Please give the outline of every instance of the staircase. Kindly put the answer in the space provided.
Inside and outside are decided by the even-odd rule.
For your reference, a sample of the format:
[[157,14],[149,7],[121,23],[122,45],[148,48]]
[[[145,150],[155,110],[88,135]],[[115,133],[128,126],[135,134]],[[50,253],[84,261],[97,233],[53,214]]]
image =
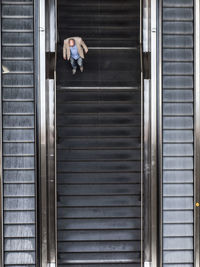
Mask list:
[[33,12],[34,8],[33,1],[15,1],[1,0],[1,31],[2,59],[3,71],[2,77],[3,137],[3,205],[4,221],[3,230],[4,248],[4,265],[12,267],[15,266],[27,266],[31,267],[36,266],[36,220],[35,187],[36,183],[35,158],[35,132],[34,73],[34,58],[33,51],[34,29],[34,23]]
[[[139,52],[138,48],[139,40],[139,1],[90,0],[82,1],[78,0],[70,1],[58,0],[58,30],[61,43],[58,51],[57,74],[57,167],[58,247],[58,266],[90,266],[94,267],[107,266],[139,267],[141,263],[141,157],[141,101]],[[84,62],[85,72],[72,76],[70,65],[62,59],[62,43],[64,39],[71,36],[81,36],[89,47],[89,52]]]

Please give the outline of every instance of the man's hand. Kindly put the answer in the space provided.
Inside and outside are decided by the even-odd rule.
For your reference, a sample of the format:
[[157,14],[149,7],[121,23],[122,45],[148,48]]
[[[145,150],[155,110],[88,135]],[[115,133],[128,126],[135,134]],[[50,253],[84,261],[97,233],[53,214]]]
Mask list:
[[66,56],[62,57],[65,59],[63,60],[66,60]]

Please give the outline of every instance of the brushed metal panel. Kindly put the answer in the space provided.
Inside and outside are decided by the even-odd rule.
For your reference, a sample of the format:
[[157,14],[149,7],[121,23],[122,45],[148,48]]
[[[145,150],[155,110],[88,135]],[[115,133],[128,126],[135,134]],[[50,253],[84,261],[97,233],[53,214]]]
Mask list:
[[[3,92],[3,96],[4,100],[9,99],[25,99],[23,100],[29,99],[33,99],[34,97],[34,92],[33,88],[14,88],[10,87],[12,88],[7,87],[9,88],[4,88]],[[30,71],[32,71],[32,64],[31,62],[31,67]],[[24,68],[26,68],[26,66],[28,70],[28,65],[27,67],[25,64]],[[24,70],[19,70],[22,71]],[[16,71],[18,71],[17,69]]]
[[12,101],[6,102],[6,100],[3,104],[3,113],[11,114],[15,113],[13,114],[22,113],[24,114],[29,113],[27,114],[31,113],[34,113],[34,103],[32,102],[22,102],[18,101],[16,102]]
[[177,22],[172,21],[174,22],[170,22],[166,21],[168,22],[163,22],[163,34],[193,34],[193,23],[191,22],[179,22],[175,21]]
[[193,49],[185,48],[174,48],[168,49],[164,48],[163,51],[163,61],[184,61],[192,61],[193,59]]
[[193,90],[165,90],[167,89],[163,90],[163,101],[171,101],[171,102],[175,101],[192,102],[193,100]]
[[172,143],[175,142],[179,143],[188,142],[193,142],[193,131],[191,130],[183,130],[185,131],[177,130],[164,130],[163,133],[163,141],[166,142]]
[[100,148],[100,147],[105,148],[103,147],[112,148],[139,148],[140,146],[140,138],[139,136],[135,138],[131,137],[122,138],[124,137],[114,137],[116,138],[108,137],[101,138],[97,137],[94,137],[90,139],[86,137],[81,137],[80,141],[76,138],[72,137],[68,137],[68,138],[64,140],[58,139],[57,147],[60,149],[60,148],[67,149],[81,149],[81,148],[85,149]]
[[140,196],[138,195],[131,196],[127,195],[115,196],[111,195],[107,196],[69,196],[64,196],[58,195],[58,201],[57,206],[60,207],[66,207],[67,205],[71,207],[83,207],[87,206],[94,207],[99,207],[106,206],[104,207],[113,206],[111,207],[120,206],[120,207],[127,206],[138,206],[138,208],[141,204]]
[[[7,210],[34,210],[35,208],[35,201],[34,197],[24,197],[23,191],[22,190],[21,195],[22,197],[17,197],[17,195],[13,198],[9,196],[10,197],[4,197],[4,209]],[[32,195],[32,192],[29,194]]]
[[187,35],[163,35],[163,47],[166,48],[170,48],[174,49],[179,48],[193,48],[193,36]]
[[193,7],[193,0],[183,0],[185,1],[181,0],[172,0],[174,1],[170,0],[163,0],[163,7]]
[[128,103],[118,102],[110,103],[100,102],[96,103],[92,102],[90,104],[78,103],[71,104],[66,105],[66,103],[59,104],[59,107],[58,114],[69,113],[82,113],[80,114],[85,113],[133,113],[133,112],[137,114],[139,113],[139,110],[140,104],[136,104],[128,102]]
[[34,168],[35,164],[35,160],[33,156],[27,157],[29,156],[20,156],[18,157],[14,156],[12,157],[4,156],[3,162],[3,166],[5,169],[12,168],[25,168],[23,169],[30,168]]
[[35,211],[5,211],[4,214],[4,223],[7,224],[30,224],[28,223],[34,224],[35,222]]
[[33,30],[33,22],[32,18],[19,19],[13,18],[2,18],[2,30]]
[[35,264],[36,259],[35,258],[35,253],[33,252],[5,252],[5,263],[6,265],[10,265],[14,264],[15,266],[19,264],[25,264],[23,265],[27,266],[27,264]]
[[68,241],[70,242],[62,242],[58,244],[58,248],[61,254],[62,253],[74,253],[78,252],[85,253],[85,252],[92,253],[96,252],[99,253],[103,253],[112,252],[110,253],[119,252],[134,252],[138,251],[138,253],[140,249],[138,249],[139,245],[139,241],[126,241],[122,242],[118,241],[112,241],[100,242],[96,241],[86,242],[83,241],[79,242],[74,241],[72,242]]
[[191,103],[163,103],[163,115],[193,115],[193,104]]
[[166,182],[171,183],[175,182],[180,183],[192,183],[193,181],[193,170],[169,170],[165,170],[165,172],[163,174],[163,182],[168,183]]
[[[134,101],[135,103],[136,99],[139,104],[140,102],[140,90],[127,89],[119,90],[107,90],[103,89],[96,91],[97,90],[92,88],[90,89],[84,88],[84,92],[83,90],[77,90],[73,91],[73,89],[66,94],[66,92],[64,89],[60,89],[60,91],[57,87],[57,90],[62,98],[63,101],[70,102],[74,101],[76,102],[80,101],[83,103],[89,101],[96,101],[98,102],[99,100],[104,101],[108,101],[112,102],[117,101],[123,101],[127,102]],[[57,102],[57,103],[62,102],[60,97],[59,99],[58,97]]]
[[96,195],[94,196],[101,195],[116,195],[120,194],[124,195],[126,194],[130,195],[131,194],[133,195],[140,194],[140,187],[136,184],[94,184],[84,185],[84,183],[81,187],[79,184],[75,185],[58,184],[59,195]]
[[[23,59],[30,58],[28,59],[33,58],[33,47],[16,47],[10,46],[6,46],[2,48],[3,58],[4,60],[8,58],[12,59],[13,61],[16,58],[21,58]],[[28,67],[28,63],[30,64],[31,62],[26,62],[27,67]],[[19,62],[14,63],[20,65],[20,62]],[[27,71],[26,69],[23,70]]]
[[13,32],[11,33],[7,33],[3,32],[2,35],[2,44],[5,45],[22,44],[27,45],[25,44],[32,45],[33,45],[33,41],[34,41],[33,37],[33,33],[23,33],[21,32],[17,33]]
[[5,184],[4,187],[4,196],[16,197],[19,196],[29,196],[34,197],[35,193],[35,188],[34,184],[19,184],[15,183],[17,184]]
[[123,137],[125,138],[130,137],[134,138],[135,137],[140,137],[140,128],[138,127],[94,127],[96,126],[88,127],[70,127],[64,126],[59,128],[58,129],[60,138],[67,137],[96,137],[100,138],[109,137]]
[[29,114],[24,116],[23,115],[19,116],[11,115],[4,115],[3,118],[3,122],[5,126],[5,128],[33,128],[34,126],[34,116]]
[[189,197],[185,196],[184,198],[182,197],[180,197],[175,194],[177,196],[173,196],[173,194],[168,194],[170,193],[166,194],[163,200],[163,209],[166,210],[171,210],[188,209],[193,209],[193,197]]
[[[172,184],[165,184],[163,188],[163,197],[168,196],[166,197],[173,196],[171,197],[180,196],[184,197],[183,196],[187,197],[188,196],[192,197],[193,195],[193,184],[176,184],[170,183]],[[180,209],[182,209],[184,208],[184,200],[182,200],[182,208],[180,205]],[[173,206],[172,207],[173,209]]]
[[2,80],[3,84],[3,86],[33,86],[34,84],[34,76],[30,74],[12,74],[8,73],[4,75]]
[[193,156],[194,152],[193,151],[193,144],[164,144],[163,147],[163,155],[166,156]]
[[193,63],[189,63],[181,62],[182,63],[174,62],[164,62],[163,65],[163,75],[192,75],[193,73]]
[[[17,72],[15,73],[20,73],[22,74],[24,72],[28,74],[33,72],[33,62],[32,58],[28,58],[28,60],[24,61],[23,58],[19,57],[18,57],[16,61],[10,59],[12,58],[4,58],[4,60],[2,62],[7,69],[11,72],[9,73]],[[18,89],[30,89],[28,90],[32,89],[33,91],[33,87],[27,86],[27,88],[23,86],[21,86],[23,87]],[[14,91],[14,90],[18,88],[12,87],[7,87],[4,89],[9,89]]]
[[179,117],[179,116],[174,117],[172,116],[168,117],[167,116],[163,117],[163,129],[175,129],[173,130],[180,129],[184,129],[182,128],[189,129],[193,129],[193,125],[194,125],[193,121],[193,117],[191,115],[190,117],[184,116]]
[[16,130],[8,129],[10,130],[3,130],[3,141],[34,141],[34,130],[29,130],[25,129],[21,130],[22,129]]
[[35,177],[33,176],[35,175],[34,170],[4,170],[4,181],[7,182],[34,182]]
[[22,238],[24,239],[16,238],[5,238],[5,250],[8,251],[24,251],[29,250],[27,251],[35,250],[35,243],[33,238]]
[[81,114],[76,115],[74,114],[70,115],[66,114],[63,114],[63,116],[58,118],[57,123],[58,127],[64,124],[74,126],[79,125],[77,126],[84,125],[91,126],[92,124],[96,124],[97,122],[103,126],[127,126],[129,125],[136,126],[140,125],[140,116],[138,115],[131,116],[127,116],[123,114],[119,114],[117,117],[111,114],[92,114],[89,116],[85,114],[79,115]]
[[193,157],[164,157],[163,160],[163,169],[193,169],[194,162],[193,161]]
[[79,208],[75,208],[77,209],[71,208],[58,208],[58,217],[59,219],[68,218],[103,218],[101,217],[108,218],[114,218],[118,217],[119,218],[123,217],[126,218],[126,217],[130,217],[130,214],[134,214],[131,216],[137,218],[141,216],[141,214],[140,207],[111,207],[113,208],[107,207],[98,207],[94,208],[94,207],[91,208],[83,207]]
[[4,229],[4,236],[5,238],[14,237],[30,237],[34,238],[36,234],[35,227],[34,225],[19,225],[15,224],[17,225],[6,225],[6,227]]
[[182,238],[177,237],[169,238],[171,237],[166,237],[164,240],[163,245],[163,249],[166,250],[168,249],[173,250],[189,250],[193,249],[193,237],[180,237]]
[[117,162],[113,161],[109,162],[110,161],[100,162],[102,161],[98,162],[89,162],[86,164],[83,162],[74,162],[66,163],[58,162],[58,165],[59,171],[66,172],[74,172],[75,169],[76,171],[75,170],[76,173],[83,172],[87,172],[89,168],[89,172],[115,172],[122,171],[122,170],[126,172],[140,172],[140,161],[131,161],[129,162],[125,161]]
[[170,88],[174,89],[179,88],[193,88],[194,84],[193,83],[193,78],[194,77],[190,76],[184,75],[186,76],[164,76],[163,79],[163,87],[166,88]]
[[120,184],[125,183],[130,184],[139,183],[141,182],[141,178],[140,173],[123,173],[125,172],[109,173],[104,172],[96,173],[66,173],[58,172],[59,181],[58,184],[85,184],[90,184],[92,180],[93,185],[94,184],[99,184],[100,181],[103,184]]
[[4,155],[33,155],[35,150],[34,143],[14,143],[10,144],[8,143],[4,143],[3,145]]
[[[33,0],[12,0],[13,3],[18,2],[16,3],[21,3],[21,1],[23,5],[23,2],[28,3],[32,3],[33,5]],[[10,3],[10,0],[3,0],[4,3]]]
[[185,224],[164,224],[163,227],[163,236],[169,236],[173,237],[180,236],[186,237],[188,236],[192,237],[194,233],[193,228],[193,224],[189,224],[183,223]]
[[175,210],[176,211],[165,211],[163,214],[163,222],[166,223],[176,224],[177,223],[193,223],[193,211],[191,210],[187,211],[187,210],[179,211]]
[[34,115],[35,111],[34,104],[34,66],[33,41],[34,37],[33,26],[34,22],[33,13],[34,2],[8,1],[2,1],[2,57],[4,66],[8,68],[9,72],[3,76],[3,110],[4,114],[3,119],[3,145],[4,203],[4,264],[12,266],[35,266],[36,235],[35,222],[36,217],[35,210],[35,177],[34,140],[35,130]]
[[80,161],[85,160],[83,161],[104,160],[139,160],[140,158],[140,156],[138,156],[138,150],[116,150],[118,149],[113,150],[109,150],[103,149],[105,150],[77,150],[69,151],[67,154],[61,152],[66,152],[63,150],[59,151],[60,153],[58,155],[57,159],[60,161]]
[[182,8],[177,8],[175,7],[171,8],[167,8],[167,7],[163,9],[163,20],[193,20],[193,10],[192,6],[190,9],[189,7],[185,8],[184,7]]
[[[86,252],[82,254],[80,253],[60,253],[59,258],[59,263],[62,264],[70,264],[68,263],[75,264],[83,264],[81,263],[88,264],[96,264],[94,263],[109,264],[115,262],[115,264],[120,263],[140,263],[140,253],[138,252],[126,252],[120,253],[121,252],[112,253],[114,252],[101,253],[95,252],[97,253],[88,253]],[[114,260],[111,258],[114,257]]]
[[[186,262],[187,263],[193,263],[193,251],[164,251],[163,254],[163,259],[165,263],[178,263],[183,264],[184,267],[185,267]],[[175,266],[174,264],[173,266]]]
[[3,16],[32,16],[33,14],[33,5],[32,3],[29,5],[22,5],[24,4],[17,6],[19,5],[15,5],[9,4],[10,5],[4,4],[2,6],[2,10]]
[[131,218],[118,218],[117,220],[113,218],[93,218],[87,219],[81,218],[83,219],[75,219],[77,220],[71,219],[62,219],[58,220],[58,227],[63,230],[63,229],[67,230],[92,230],[96,229],[97,230],[112,229],[116,230],[117,229],[123,229],[127,228],[132,229],[140,229],[140,218],[135,218],[134,220]]
[[92,230],[89,232],[86,230],[78,230],[74,233],[71,233],[73,232],[67,230],[63,230],[58,233],[58,240],[61,241],[67,241],[65,240],[72,241],[94,241],[98,242],[103,241],[121,241],[130,241],[134,240],[134,238],[139,241],[141,233],[139,229],[133,230],[129,230],[125,229],[116,231],[114,230],[107,230],[103,229],[105,230]]
[[[174,263],[170,264],[170,263],[166,264],[163,264],[163,267],[180,267],[180,266],[179,262],[178,264]],[[190,264],[184,263],[184,267],[194,267],[193,263]]]

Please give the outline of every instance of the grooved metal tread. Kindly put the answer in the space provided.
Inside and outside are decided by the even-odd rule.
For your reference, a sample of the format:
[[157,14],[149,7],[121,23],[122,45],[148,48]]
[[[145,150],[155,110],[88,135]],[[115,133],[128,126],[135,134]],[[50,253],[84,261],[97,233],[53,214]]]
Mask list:
[[193,175],[194,167],[194,139],[193,135],[194,125],[193,121],[194,115],[194,101],[193,97],[194,85],[193,76],[194,72],[193,68],[194,64],[193,48],[194,44],[193,37],[194,32],[193,9],[193,0],[181,1],[177,0],[173,1],[165,0],[163,2],[163,159],[163,235],[163,266],[193,266],[194,262],[193,253],[194,223],[193,219],[194,195],[193,191],[194,187]]
[[4,198],[4,266],[36,266],[36,207],[36,203],[35,152],[35,125],[34,121],[35,111],[34,103],[35,99],[34,92],[34,66],[33,47],[34,31],[33,27],[34,23],[33,11],[34,7],[32,1],[4,1],[1,2],[1,18],[2,62],[3,66],[7,68],[6,72],[2,74],[3,135],[3,178],[4,186],[3,190]]

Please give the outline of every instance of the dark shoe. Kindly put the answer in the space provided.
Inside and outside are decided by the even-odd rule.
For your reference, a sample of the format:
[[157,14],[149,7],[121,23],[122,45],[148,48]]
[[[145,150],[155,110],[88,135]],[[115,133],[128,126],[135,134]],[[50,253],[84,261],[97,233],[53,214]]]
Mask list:
[[80,69],[81,72],[85,71],[84,70],[83,66],[81,66]]
[[74,67],[72,70],[72,74],[75,75],[76,73],[76,69]]

